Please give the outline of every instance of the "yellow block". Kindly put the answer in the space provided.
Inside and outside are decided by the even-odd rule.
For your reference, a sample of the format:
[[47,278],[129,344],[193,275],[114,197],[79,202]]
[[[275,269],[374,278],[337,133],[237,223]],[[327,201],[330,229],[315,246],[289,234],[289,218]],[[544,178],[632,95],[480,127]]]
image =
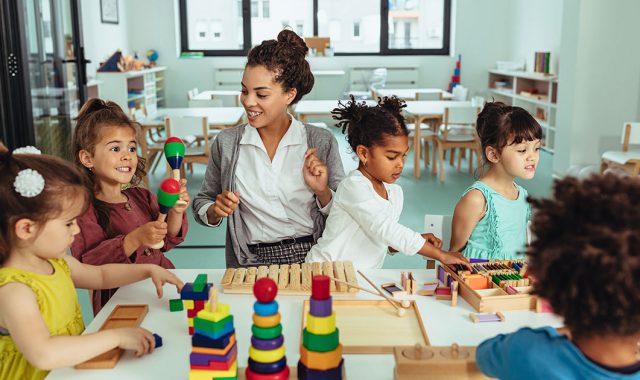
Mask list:
[[272,350],[260,350],[256,349],[252,346],[250,346],[249,351],[249,355],[254,361],[262,363],[268,363],[277,362],[285,356],[285,347],[283,343],[279,348]]
[[194,323],[193,318],[188,318],[188,325],[189,327],[193,327],[194,325]]
[[280,324],[281,319],[281,315],[278,311],[276,314],[269,316],[260,316],[253,313],[253,323],[258,327],[265,328],[269,328],[274,327]]
[[190,370],[188,380],[210,380],[214,378],[220,378],[233,377],[237,376],[237,359],[232,364],[230,369],[226,371],[206,370]]
[[187,309],[193,309],[195,308],[194,301],[195,300],[183,300],[184,307]]
[[308,369],[321,370],[321,371],[333,368],[338,367],[342,358],[342,346],[340,343],[335,350],[324,352],[308,351],[302,343],[300,346],[300,360]]
[[307,315],[307,331],[312,334],[319,335],[325,335],[330,334],[334,332],[336,328],[336,315],[334,311],[330,316],[324,317],[315,317],[309,312]]
[[217,322],[229,316],[230,312],[230,308],[228,304],[218,303],[216,312],[212,312],[208,311],[208,301],[202,310],[197,313],[197,318],[203,319],[214,322]]

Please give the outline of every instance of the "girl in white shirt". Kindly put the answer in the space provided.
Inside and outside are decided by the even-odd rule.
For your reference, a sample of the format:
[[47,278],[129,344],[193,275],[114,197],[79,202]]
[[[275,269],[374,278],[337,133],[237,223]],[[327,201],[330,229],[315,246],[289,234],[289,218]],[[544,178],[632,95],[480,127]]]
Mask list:
[[380,99],[377,106],[369,107],[363,102],[359,104],[352,98],[346,105],[342,103],[332,112],[343,132],[347,131],[347,141],[360,160],[358,168],[350,173],[340,184],[333,199],[333,205],[322,236],[308,254],[306,262],[351,260],[358,269],[382,268],[386,254],[389,249],[409,255],[420,254],[448,264],[469,264],[459,252],[443,252],[440,248],[443,242],[431,234],[420,234],[398,223],[403,205],[403,195],[401,187],[393,183],[401,176],[408,150],[408,132],[401,111],[405,104],[395,97]]

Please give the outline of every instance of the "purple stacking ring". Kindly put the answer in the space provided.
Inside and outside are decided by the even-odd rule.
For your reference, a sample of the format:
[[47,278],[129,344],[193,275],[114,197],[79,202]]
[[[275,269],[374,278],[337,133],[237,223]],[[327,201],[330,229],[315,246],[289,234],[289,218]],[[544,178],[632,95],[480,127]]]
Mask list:
[[332,297],[330,296],[329,298],[322,300],[318,300],[310,297],[310,312],[312,316],[319,317],[326,317],[332,315]]
[[284,338],[283,335],[279,335],[279,336],[273,339],[259,339],[253,336],[251,338],[251,344],[255,349],[262,350],[273,350],[278,348],[282,346],[284,342]]

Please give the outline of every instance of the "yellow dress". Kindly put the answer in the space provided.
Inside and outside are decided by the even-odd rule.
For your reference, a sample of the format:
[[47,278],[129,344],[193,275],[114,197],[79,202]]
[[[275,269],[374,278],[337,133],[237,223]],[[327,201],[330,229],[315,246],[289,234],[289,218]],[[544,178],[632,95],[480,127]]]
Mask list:
[[[36,296],[40,312],[52,336],[67,335],[80,335],[84,329],[81,311],[74,285],[72,281],[69,267],[64,259],[53,259],[49,260],[54,269],[54,273],[50,275],[43,275],[14,268],[0,268],[0,287],[13,282],[23,283],[31,288]],[[39,370],[28,363],[26,359],[17,348],[5,329],[0,328],[0,379],[23,379],[28,380],[43,379],[47,376],[48,371]]]

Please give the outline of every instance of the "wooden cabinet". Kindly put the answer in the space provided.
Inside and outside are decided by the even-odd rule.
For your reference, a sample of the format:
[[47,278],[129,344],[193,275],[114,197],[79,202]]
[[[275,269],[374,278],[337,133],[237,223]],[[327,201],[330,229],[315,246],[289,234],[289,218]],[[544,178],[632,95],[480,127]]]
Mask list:
[[155,114],[158,107],[166,107],[166,94],[165,77],[166,67],[156,67],[138,71],[120,72],[97,72],[97,79],[101,81],[100,91],[100,95],[103,99],[115,101],[126,113],[131,108],[144,108],[149,115]]

